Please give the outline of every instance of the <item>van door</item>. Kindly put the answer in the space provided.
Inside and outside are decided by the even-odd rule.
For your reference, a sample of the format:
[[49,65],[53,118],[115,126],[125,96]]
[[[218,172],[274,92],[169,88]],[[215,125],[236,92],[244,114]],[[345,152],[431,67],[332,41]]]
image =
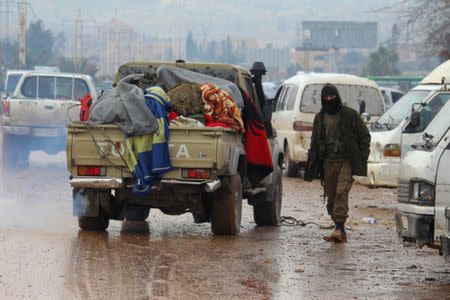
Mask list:
[[450,130],[447,130],[447,133],[438,147],[441,146],[444,148],[442,154],[439,159],[439,162],[436,176],[435,199],[435,230],[434,235],[436,238],[445,232],[446,221],[445,214],[445,210],[446,208],[450,209]]
[[285,101],[290,89],[290,85],[283,85],[280,89],[281,89],[281,91],[279,95],[276,99],[275,108],[275,110],[272,116],[272,125],[276,130],[277,134],[277,138],[281,146],[286,136],[286,129],[283,125],[283,119],[282,121],[283,116]]
[[450,98],[450,92],[440,92],[432,96],[430,100],[421,108],[419,112],[420,124],[414,128],[409,120],[405,124],[402,131],[401,142],[401,157],[403,158],[406,154],[408,152],[412,150],[412,145],[422,136],[423,132],[434,118],[437,116],[440,111],[447,103]]

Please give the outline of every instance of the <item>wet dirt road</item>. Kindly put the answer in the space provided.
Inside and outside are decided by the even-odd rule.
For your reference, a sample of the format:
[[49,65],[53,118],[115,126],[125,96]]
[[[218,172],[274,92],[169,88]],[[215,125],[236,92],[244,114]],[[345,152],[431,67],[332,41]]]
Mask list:
[[[105,233],[78,232],[77,223],[71,212],[71,195],[63,154],[49,157],[41,153],[32,153],[31,169],[14,174],[3,172],[1,178],[0,201],[0,299],[364,299],[368,298],[411,299],[450,299],[450,265],[432,249],[403,248],[396,239],[393,220],[396,204],[396,191],[392,189],[369,189],[356,185],[352,189],[350,202],[349,243],[341,245],[330,244],[323,241],[322,236],[330,232],[313,225],[303,226],[256,227],[253,222],[251,207],[244,203],[241,234],[233,237],[216,237],[211,234],[209,224],[194,224],[191,215],[167,216],[153,210],[147,223],[113,222]],[[325,225],[330,224],[320,197],[321,189],[318,182],[308,183],[284,177],[283,214]],[[378,223],[370,224],[364,219],[371,215]]]

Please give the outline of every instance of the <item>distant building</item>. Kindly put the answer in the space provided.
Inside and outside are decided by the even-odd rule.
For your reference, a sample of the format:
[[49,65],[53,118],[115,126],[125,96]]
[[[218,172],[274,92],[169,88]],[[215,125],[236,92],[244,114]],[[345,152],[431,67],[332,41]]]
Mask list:
[[244,50],[245,52],[245,63],[247,66],[251,66],[253,62],[257,61],[261,61],[265,63],[266,68],[281,68],[286,69],[290,66],[291,62],[291,49],[287,47],[283,48],[275,48],[268,47],[264,48],[252,48]]
[[292,54],[292,64],[294,65],[301,66],[301,70],[305,72],[337,72],[336,61],[336,52],[332,49],[313,49],[297,48]]

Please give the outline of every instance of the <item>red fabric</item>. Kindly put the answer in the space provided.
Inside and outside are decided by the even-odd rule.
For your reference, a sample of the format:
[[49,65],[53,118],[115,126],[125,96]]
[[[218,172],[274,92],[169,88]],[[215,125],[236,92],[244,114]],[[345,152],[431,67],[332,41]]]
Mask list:
[[169,113],[168,118],[169,116],[169,121],[171,121],[177,118],[178,116],[179,115],[175,112],[173,111]]
[[90,106],[92,105],[92,97],[89,95],[91,94],[86,94],[84,97],[79,99],[79,100],[81,104],[80,112],[80,116],[79,117],[80,121],[84,122],[88,121],[89,113]]
[[212,123],[208,123],[207,122],[206,127],[216,127],[231,128],[230,125],[222,123],[216,122],[210,122]]
[[[228,124],[232,128],[237,131],[241,133],[244,131],[242,118],[240,111],[238,107],[231,96],[225,91],[221,89],[213,83],[206,83],[199,88],[202,90],[202,98],[204,103],[204,107],[205,115],[211,118],[211,122]],[[205,119],[206,123],[209,121]]]
[[252,186],[256,186],[261,180],[273,171],[273,166],[270,148],[268,142],[265,128],[259,108],[254,104],[247,94],[243,91],[244,105],[245,105],[244,110],[245,131],[244,135],[245,139],[245,148],[247,156],[247,171],[248,177]]

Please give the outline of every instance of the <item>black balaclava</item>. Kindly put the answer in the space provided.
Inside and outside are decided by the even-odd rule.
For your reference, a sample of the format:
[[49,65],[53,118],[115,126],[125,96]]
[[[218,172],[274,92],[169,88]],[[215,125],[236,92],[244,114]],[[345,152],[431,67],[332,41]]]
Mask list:
[[[341,110],[342,103],[340,97],[339,93],[334,85],[330,84],[326,84],[322,89],[321,96],[321,101],[323,110],[330,114],[334,114]],[[324,99],[325,96],[329,96],[330,95],[334,95],[336,96],[334,100],[328,101]]]

